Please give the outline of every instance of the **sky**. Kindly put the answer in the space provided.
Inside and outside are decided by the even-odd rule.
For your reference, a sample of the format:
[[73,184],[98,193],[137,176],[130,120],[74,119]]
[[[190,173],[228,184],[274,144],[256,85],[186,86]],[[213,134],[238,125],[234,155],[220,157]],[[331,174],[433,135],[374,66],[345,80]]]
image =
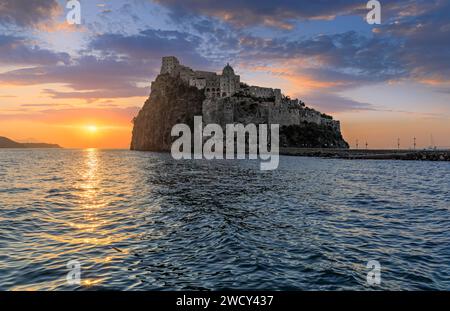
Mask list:
[[304,0],[241,0],[213,1],[191,0],[79,0],[81,7],[81,25],[70,25],[66,19],[66,0],[0,0],[0,135],[22,142],[41,142],[56,143],[67,148],[128,148],[131,140],[132,120],[149,95],[151,83],[160,70],[162,56],[174,55],[184,64],[198,70],[220,71],[228,61],[247,84],[279,88],[287,95],[301,99],[309,106],[329,114],[340,121],[344,137],[353,148],[358,140],[360,147],[367,142],[369,148],[397,148],[398,137],[402,148],[412,148],[415,136],[419,148],[431,146],[450,147],[450,0],[381,0],[381,25],[371,25],[366,21],[367,1],[355,0],[308,1]]

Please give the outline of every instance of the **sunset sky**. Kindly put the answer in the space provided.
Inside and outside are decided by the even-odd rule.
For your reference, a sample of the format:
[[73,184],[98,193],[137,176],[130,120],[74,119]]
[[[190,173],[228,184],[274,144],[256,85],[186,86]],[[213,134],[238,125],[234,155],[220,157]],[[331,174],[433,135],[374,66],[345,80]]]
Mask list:
[[220,71],[228,61],[244,82],[253,85],[281,88],[285,94],[301,99],[309,106],[330,114],[341,121],[344,138],[354,147],[357,138],[362,146],[367,141],[370,148],[396,148],[398,136],[403,148],[411,148],[415,136],[419,147],[428,147],[433,137],[434,145],[450,148],[450,1],[382,0],[382,25],[370,25],[365,21],[367,1],[241,0],[204,1],[198,0],[156,0],[110,1],[80,0],[82,24],[70,26],[66,21],[66,1],[48,0],[0,0],[0,135],[22,142],[40,142],[57,143],[66,148],[129,148],[133,119],[148,96],[151,82],[160,70],[161,56],[176,55],[182,63],[196,69]]

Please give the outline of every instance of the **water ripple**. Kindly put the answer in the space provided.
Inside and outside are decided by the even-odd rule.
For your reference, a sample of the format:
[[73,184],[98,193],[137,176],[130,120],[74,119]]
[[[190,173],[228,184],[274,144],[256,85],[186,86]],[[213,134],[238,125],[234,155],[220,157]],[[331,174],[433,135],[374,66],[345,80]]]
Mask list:
[[[166,290],[175,289],[198,290],[226,289],[321,290],[370,289],[366,282],[368,260],[378,260],[382,266],[382,282],[378,289],[391,290],[450,290],[450,205],[449,192],[450,168],[448,163],[384,161],[353,161],[288,157],[282,157],[279,170],[261,173],[258,163],[247,161],[173,161],[168,154],[147,153],[113,150],[1,150],[0,158],[0,289],[19,290],[86,290],[109,289],[134,290]],[[71,259],[81,262],[82,285],[67,285],[67,264]]]

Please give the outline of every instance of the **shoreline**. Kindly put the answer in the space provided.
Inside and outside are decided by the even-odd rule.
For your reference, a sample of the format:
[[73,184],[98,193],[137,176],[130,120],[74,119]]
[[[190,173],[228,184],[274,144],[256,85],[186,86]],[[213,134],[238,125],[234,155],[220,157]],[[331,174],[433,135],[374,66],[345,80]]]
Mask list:
[[280,155],[291,156],[316,157],[323,158],[330,158],[354,160],[393,160],[426,161],[450,161],[450,150],[381,150],[371,149],[367,150],[357,149],[336,149],[314,148],[280,148]]

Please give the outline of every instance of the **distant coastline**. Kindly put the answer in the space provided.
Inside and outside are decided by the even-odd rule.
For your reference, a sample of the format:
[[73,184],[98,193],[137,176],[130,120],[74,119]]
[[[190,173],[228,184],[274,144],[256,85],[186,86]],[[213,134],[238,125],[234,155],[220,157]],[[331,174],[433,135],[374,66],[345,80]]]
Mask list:
[[21,143],[17,142],[5,137],[0,137],[0,148],[26,149],[47,148],[54,148],[56,149],[63,148],[57,144],[39,143]]

